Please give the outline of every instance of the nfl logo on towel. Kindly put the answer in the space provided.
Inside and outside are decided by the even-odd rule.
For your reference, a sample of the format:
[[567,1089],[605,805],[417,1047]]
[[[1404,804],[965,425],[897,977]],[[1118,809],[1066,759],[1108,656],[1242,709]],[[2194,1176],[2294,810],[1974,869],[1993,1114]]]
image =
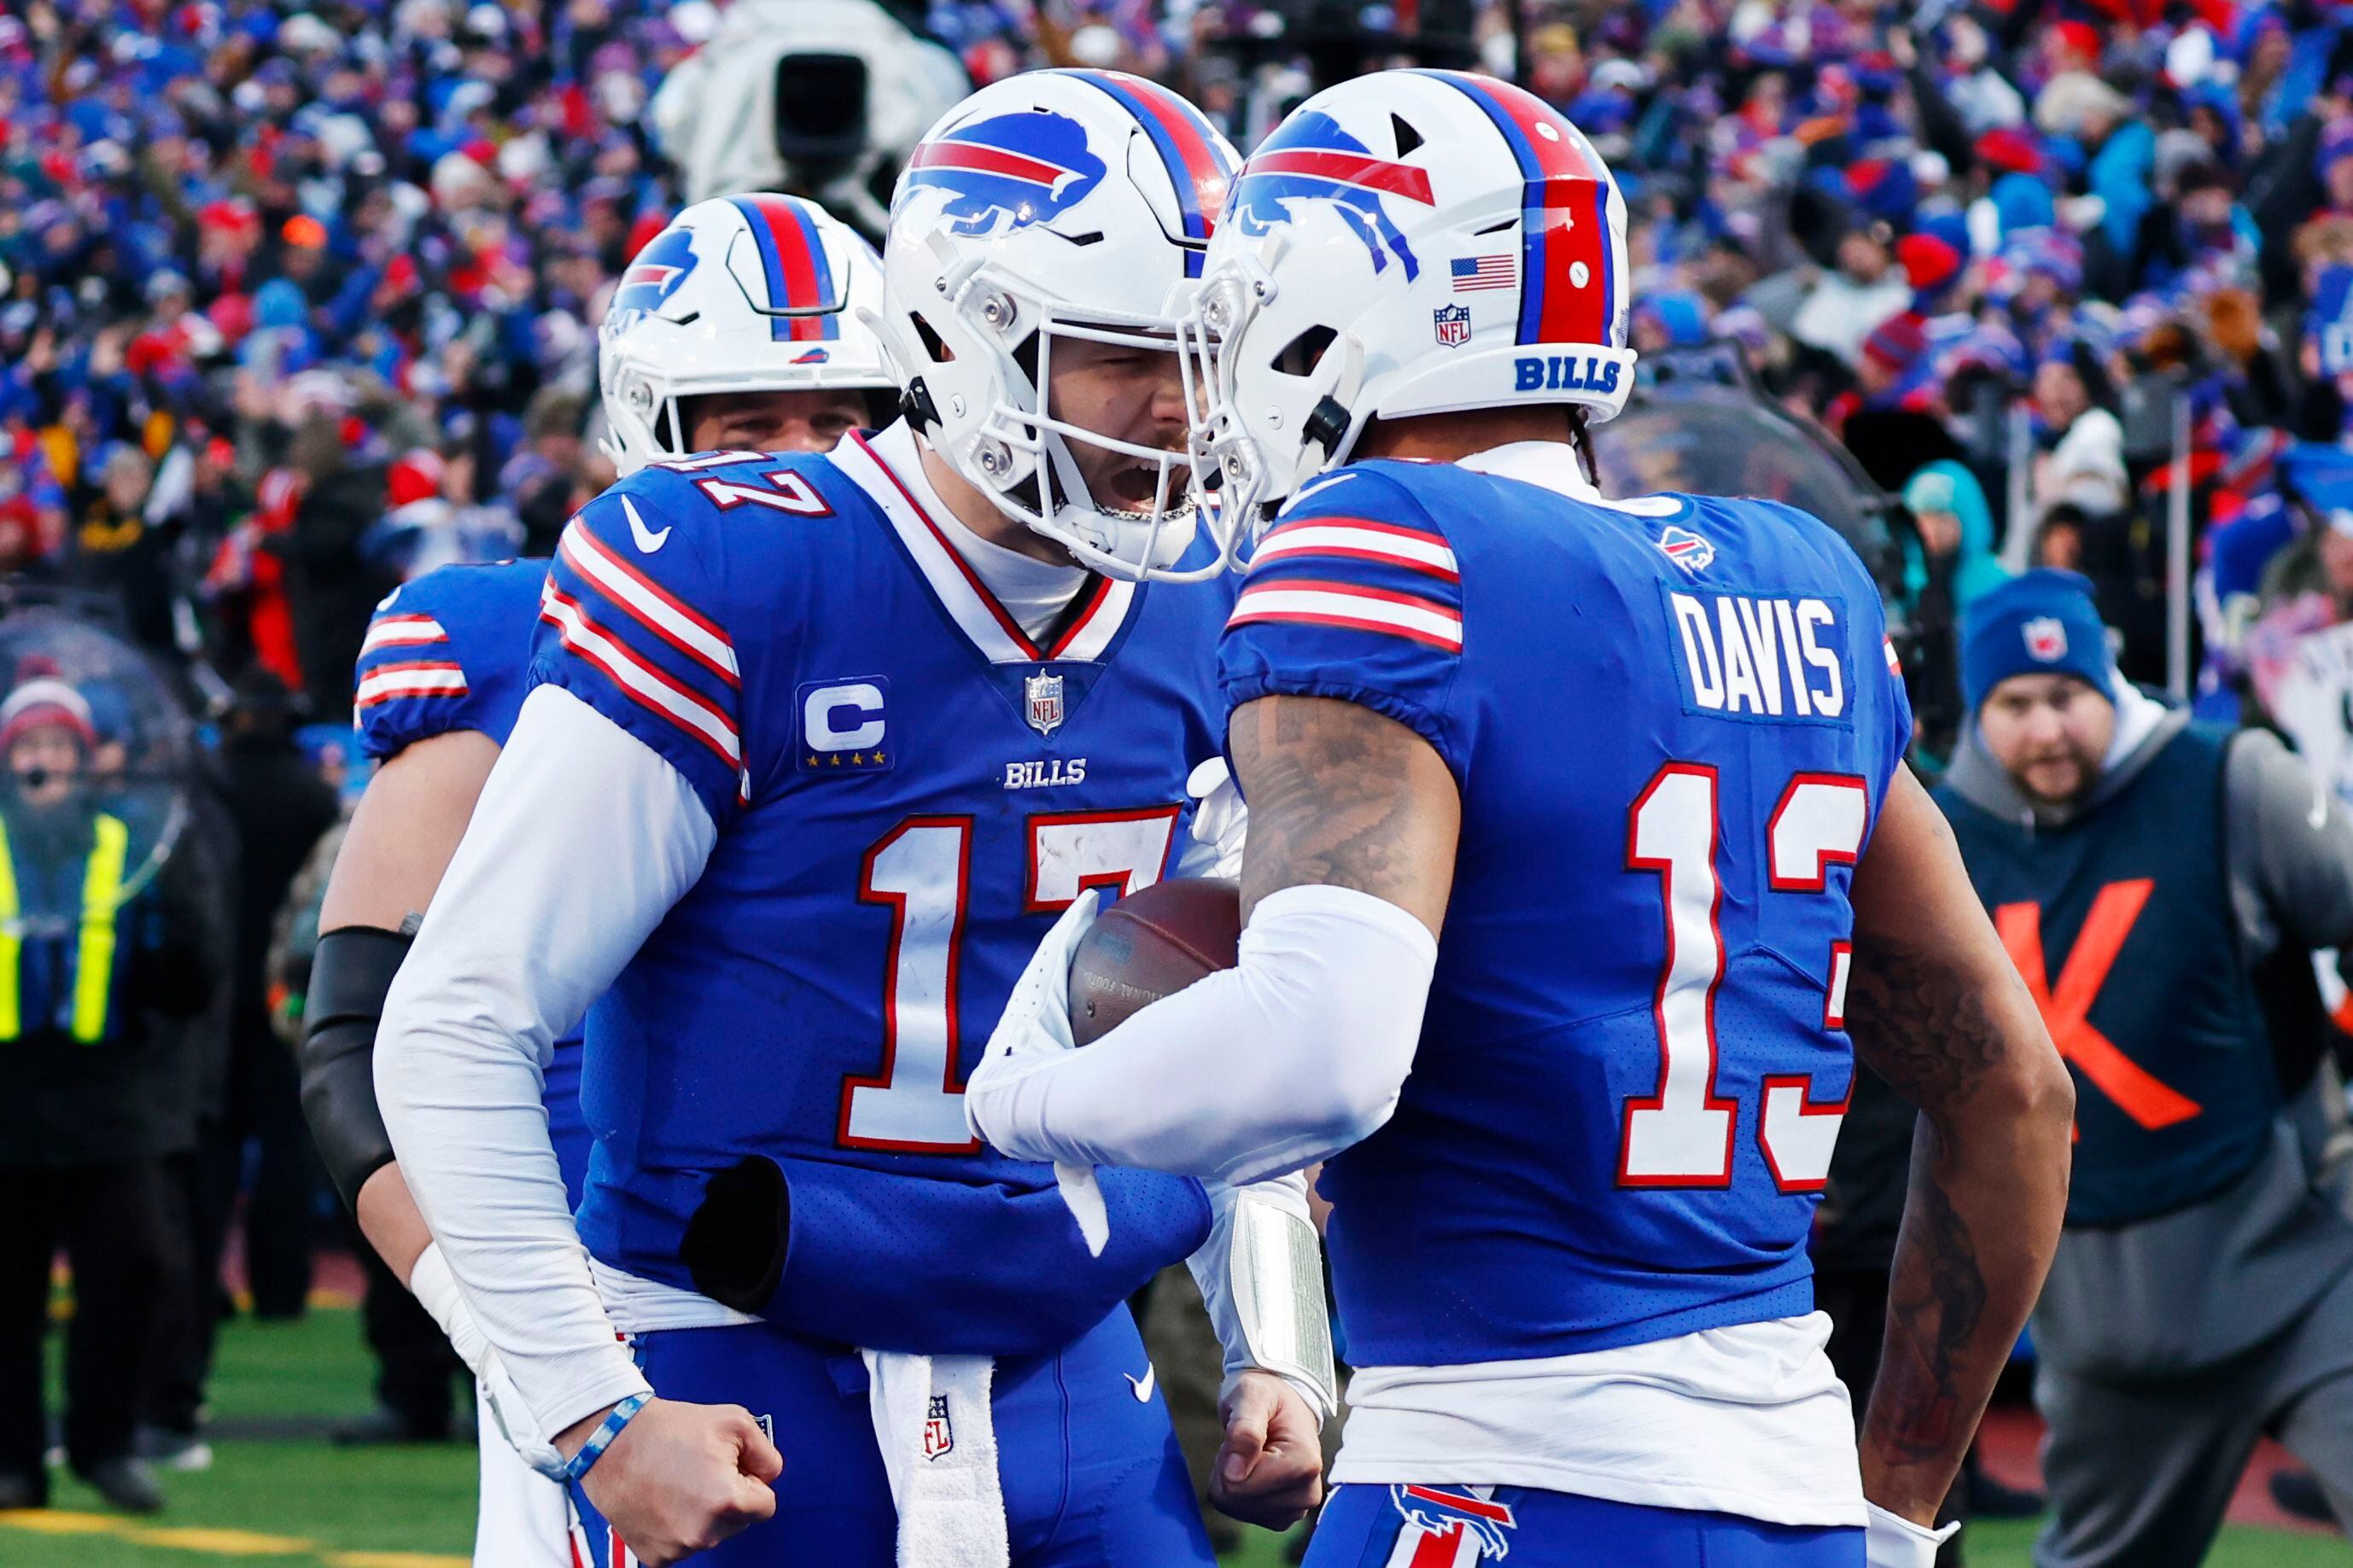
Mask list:
[[2067,655],[2068,645],[2065,626],[2059,619],[2045,616],[2026,622],[2021,628],[2027,650],[2031,658],[2044,663],[2054,662]]
[[936,1459],[952,1451],[954,1445],[953,1432],[948,1412],[949,1395],[934,1394],[929,1397],[928,1414],[923,1431],[923,1452],[927,1459]]
[[1048,736],[1064,721],[1064,680],[1061,676],[1040,673],[1025,678],[1026,721],[1042,736]]
[[1450,348],[1461,346],[1468,342],[1471,332],[1469,307],[1458,304],[1452,304],[1433,309],[1434,333],[1437,343]]

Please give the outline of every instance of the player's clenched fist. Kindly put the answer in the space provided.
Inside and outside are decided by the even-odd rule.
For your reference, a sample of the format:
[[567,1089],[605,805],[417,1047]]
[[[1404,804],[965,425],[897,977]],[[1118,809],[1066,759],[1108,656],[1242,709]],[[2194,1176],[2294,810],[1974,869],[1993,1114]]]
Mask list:
[[1220,1402],[1227,1435],[1216,1458],[1210,1488],[1211,1501],[1230,1518],[1276,1530],[1286,1529],[1306,1516],[1323,1499],[1320,1422],[1304,1398],[1279,1375],[1255,1371],[1239,1374]]
[[[588,1499],[645,1568],[665,1568],[734,1535],[774,1514],[776,1501],[771,1486],[784,1468],[781,1456],[751,1415],[741,1406],[702,1405],[657,1399],[650,1401],[623,1427],[581,1483]],[[567,1431],[557,1446],[568,1455],[602,1415]]]

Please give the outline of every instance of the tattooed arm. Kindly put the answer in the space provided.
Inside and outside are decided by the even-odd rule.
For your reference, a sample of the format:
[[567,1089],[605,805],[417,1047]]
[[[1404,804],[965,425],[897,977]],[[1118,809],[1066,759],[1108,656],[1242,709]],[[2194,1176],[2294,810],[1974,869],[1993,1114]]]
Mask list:
[[1229,738],[1239,783],[1251,810],[1243,875],[1244,920],[1269,895],[1288,888],[1321,885],[1356,889],[1401,908],[1437,934],[1451,889],[1461,804],[1453,778],[1434,749],[1416,732],[1365,707],[1329,699],[1272,695],[1243,705],[1233,713]]
[[1299,1170],[1364,1138],[1388,1120],[1412,1064],[1451,879],[1460,807],[1453,778],[1435,751],[1415,732],[1359,705],[1324,699],[1270,695],[1238,708],[1229,732],[1234,764],[1251,812],[1243,870],[1244,929],[1238,964],[1150,1005],[1082,1051],[1003,1060],[997,1047],[966,1085],[965,1108],[974,1129],[996,1148],[1021,1158],[1154,1168],[1243,1184]]
[[1861,1058],[1922,1110],[1905,1217],[1893,1268],[1884,1350],[1862,1427],[1862,1459],[1865,1494],[1878,1506],[1923,1524],[1932,1521],[1975,1432],[1994,1384],[2036,1299],[2056,1247],[2068,1183],[2073,1089],[2030,997],[1983,912],[1940,811],[1902,769],[1852,886],[1856,922],[1846,1025]]

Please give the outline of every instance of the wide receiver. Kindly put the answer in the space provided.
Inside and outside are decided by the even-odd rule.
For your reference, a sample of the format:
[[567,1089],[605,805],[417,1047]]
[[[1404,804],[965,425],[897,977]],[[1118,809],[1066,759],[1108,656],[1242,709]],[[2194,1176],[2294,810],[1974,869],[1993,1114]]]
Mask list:
[[[658,1565],[708,1548],[723,1564],[1208,1563],[1198,1514],[1124,1296],[1191,1252],[1229,1353],[1229,1511],[1286,1523],[1321,1489],[1314,1426],[1332,1397],[1329,1353],[1303,1187],[1208,1194],[1187,1178],[1055,1171],[986,1152],[965,1129],[960,1083],[1039,935],[1082,889],[1141,888],[1176,867],[1193,813],[1187,781],[1218,752],[1209,666],[1229,595],[1134,582],[1189,559],[1183,399],[1166,303],[1198,272],[1231,157],[1192,106],[1134,78],[1077,71],[1022,77],[976,94],[933,131],[903,175],[885,249],[884,341],[906,381],[906,420],[818,458],[728,450],[646,468],[583,509],[548,576],[530,695],[388,1000],[376,1080],[402,1164],[484,1334],[564,1461],[598,1548]],[[595,1144],[575,1232],[537,1114],[536,1063],[590,999],[581,1091]],[[1003,1245],[989,1229],[909,1258],[928,1214],[976,1200],[1055,1221]],[[892,1194],[823,1199],[829,1172],[881,1176]]]
[[[1607,170],[1568,121],[1520,89],[1468,75],[1393,71],[1330,89],[1291,114],[1240,173],[1186,335],[1206,404],[1193,451],[1219,471],[1235,544],[1268,502],[1290,502],[1257,545],[1219,652],[1235,777],[1250,805],[1240,961],[1071,1053],[1060,981],[1087,910],[1060,921],[965,1095],[974,1130],[1008,1153],[1252,1179],[1324,1158],[1335,1289],[1352,1363],[1351,1419],[1311,1563],[1553,1565],[1927,1563],[1933,1518],[2052,1256],[2066,1185],[2069,1079],[1974,897],[1938,814],[1901,765],[1911,726],[1870,577],[1820,521],[1778,504],[1668,496],[1606,502],[1591,486],[1584,425],[1617,413],[1630,387],[1622,201]],[[1806,1240],[1853,1070],[1850,1044],[1926,1110],[1880,1381],[1858,1446],[1812,1303]]]
[[[388,1266],[420,1299],[478,1374],[499,1372],[404,1184],[376,1109],[370,1058],[383,1000],[522,705],[547,562],[444,567],[402,587],[377,608],[358,661],[353,723],[377,770],[344,837],[324,900],[302,1044],[305,1103],[331,1174]],[[718,199],[688,208],[648,243],[618,283],[601,332],[607,448],[621,474],[716,447],[822,452],[895,403],[897,391],[876,337],[851,311],[880,304],[880,259],[860,237],[809,202],[773,195]],[[481,1479],[475,1560],[480,1568],[575,1568],[563,1487],[533,1472],[497,1427],[499,1399],[486,1378],[480,1401]],[[567,1199],[577,1205],[590,1142],[579,1104],[579,1036],[573,1031],[554,1042],[542,1098]],[[778,253],[788,286],[771,291],[765,269],[739,279],[726,265],[735,245]]]

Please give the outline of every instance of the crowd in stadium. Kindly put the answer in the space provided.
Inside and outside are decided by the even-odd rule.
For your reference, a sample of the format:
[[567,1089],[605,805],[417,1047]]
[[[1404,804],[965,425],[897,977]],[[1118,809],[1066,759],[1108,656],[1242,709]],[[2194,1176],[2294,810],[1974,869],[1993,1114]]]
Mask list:
[[[663,79],[717,23],[709,5],[70,5],[44,0],[0,21],[1,257],[0,567],[120,594],[141,640],[237,668],[258,662],[326,716],[341,706],[365,612],[388,584],[442,562],[544,552],[576,502],[600,487],[593,362],[602,301],[630,255],[682,202],[649,109]],[[2144,523],[2163,510],[2174,394],[2188,397],[2210,657],[2233,680],[2247,625],[2274,610],[2298,630],[2343,615],[2348,588],[2308,560],[2344,482],[2322,451],[2352,430],[2353,54],[2340,7],[2320,5],[1928,6],[1733,5],[1525,5],[1519,79],[1569,113],[1619,171],[1634,214],[1638,348],[1736,342],[1770,393],[1838,431],[1859,414],[1925,409],[1954,431],[1961,467],[1921,478],[1912,510],[1935,520],[1910,553],[1907,593],[1978,592],[2004,541],[2092,574],[2137,676],[2162,671],[2162,563]],[[1102,64],[1164,78],[1193,96],[1241,147],[1311,81],[1303,64],[1264,47],[1261,7],[1231,4],[1040,5],[941,0],[921,16],[979,81],[1044,62]],[[1504,6],[1478,9],[1476,59],[1513,67]],[[2013,496],[2010,409],[2031,421],[2028,482]],[[194,632],[173,626],[175,599],[197,609]],[[1899,495],[1913,476],[1873,472]]]
[[[1884,586],[1919,726],[1915,765],[1938,773],[1964,721],[1966,613],[2030,566],[2071,567],[2087,576],[2124,676],[2180,695],[2206,719],[2275,726],[2353,798],[2352,634],[2353,493],[2353,6],[2328,1],[1481,0],[1460,36],[1421,37],[1413,3],[1349,7],[1360,44],[1284,33],[1284,6],[1226,0],[875,0],[977,86],[1043,65],[1109,68],[1156,79],[1190,97],[1244,154],[1289,107],[1339,73],[1414,58],[1508,76],[1567,113],[1612,165],[1630,210],[1633,347],[1658,364],[1733,363],[1735,382],[1827,433],[1888,500]],[[55,599],[155,656],[205,729],[201,800],[169,897],[226,927],[221,1064],[148,1132],[177,1166],[183,1274],[219,1254],[227,1191],[244,1186],[247,1278],[262,1311],[299,1312],[332,1195],[310,1152],[285,1046],[321,866],[311,851],[363,779],[342,739],[370,611],[396,586],[446,563],[551,555],[568,519],[614,479],[598,400],[598,326],[624,270],[702,184],[661,90],[727,25],[724,5],[614,0],[29,0],[0,16],[0,606]],[[386,1306],[373,1331],[387,1373],[376,1436],[411,1436],[450,1419],[450,1363],[434,1331]],[[208,1327],[176,1321],[139,1398],[165,1459],[195,1443]],[[886,155],[830,193],[786,153],[782,173],[871,233],[894,172]],[[42,700],[102,740],[106,702],[69,691]],[[2186,521],[2190,573],[2169,573],[2168,531]],[[0,1170],[53,1158],[0,1137]],[[0,669],[0,693],[51,677],[47,668]]]

